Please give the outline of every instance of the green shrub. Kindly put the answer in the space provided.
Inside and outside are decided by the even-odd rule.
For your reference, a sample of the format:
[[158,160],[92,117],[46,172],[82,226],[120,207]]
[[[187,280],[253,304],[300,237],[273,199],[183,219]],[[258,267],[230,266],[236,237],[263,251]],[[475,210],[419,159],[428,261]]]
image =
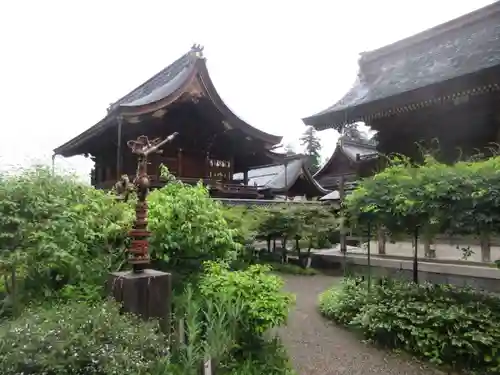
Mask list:
[[275,275],[270,274],[270,267],[262,265],[251,265],[246,270],[238,271],[231,271],[228,265],[211,262],[207,262],[205,272],[200,281],[200,291],[202,296],[215,302],[221,296],[234,300],[240,300],[243,304],[239,318],[239,329],[245,334],[260,336],[270,328],[284,324],[288,316],[289,309],[294,297],[282,291],[283,281]]
[[260,375],[264,374],[271,375],[297,375],[290,362],[287,353],[279,339],[275,338],[269,340],[262,340],[258,351],[254,351],[245,356],[245,358],[230,358],[220,365],[221,374],[234,375]]
[[173,182],[160,189],[153,191],[149,197],[149,228],[152,233],[151,242],[151,255],[153,259],[164,263],[168,269],[190,273],[196,273],[201,270],[203,262],[209,260],[226,260],[235,259],[242,246],[236,240],[237,232],[229,227],[224,217],[223,208],[219,203],[209,198],[208,191],[200,184],[194,187],[178,182]]
[[498,297],[480,293],[469,289],[452,287],[447,285],[418,285],[411,283],[388,280],[373,284],[370,294],[366,292],[367,284],[349,281],[343,285],[341,289],[327,291],[320,297],[320,310],[328,317],[338,322],[361,330],[367,338],[385,346],[402,349],[440,365],[446,365],[456,368],[476,371],[484,375],[499,373],[500,366],[500,301]]
[[20,311],[20,303],[35,299],[45,299],[53,297],[69,296],[74,292],[80,295],[92,294],[94,298],[99,298],[108,272],[119,268],[124,260],[124,242],[133,217],[133,212],[130,206],[118,202],[110,195],[79,182],[73,176],[52,174],[48,168],[36,167],[22,171],[18,174],[0,177],[0,270],[1,276],[5,283],[2,289],[7,293],[4,307]]
[[95,375],[127,374],[134,375],[145,374],[154,375],[167,374],[168,356],[166,337],[159,333],[155,323],[145,323],[132,316],[121,315],[117,306],[112,303],[102,303],[91,306],[75,303],[58,305],[48,308],[38,308],[26,311],[19,318],[0,327],[0,374],[10,374]]
[[172,354],[172,364],[169,369],[173,375],[199,375],[198,367],[204,358],[210,357],[215,368],[217,374],[259,374],[280,375],[291,374],[291,368],[286,351],[278,340],[271,340],[258,336],[252,336],[251,340],[247,342],[248,337],[241,330],[241,321],[248,313],[246,301],[231,294],[226,294],[227,289],[214,290],[209,299],[202,293],[194,293],[192,287],[187,287],[183,295],[176,297],[174,315],[177,323],[181,317],[184,322],[185,341],[179,340],[179,336],[175,334],[175,342]]
[[352,320],[358,315],[363,307],[367,303],[368,295],[366,288],[361,288],[358,286],[359,280],[353,279],[344,279],[342,283],[335,285],[329,289],[320,294],[319,299],[319,310],[324,316],[344,325],[349,325]]
[[427,154],[421,165],[416,165],[407,158],[399,156],[388,161],[388,167],[374,176],[361,181],[353,192],[346,197],[343,207],[352,224],[364,224],[368,222],[377,227],[384,226],[391,234],[412,233],[416,225],[420,225],[430,236],[442,232],[476,235],[481,232],[491,234],[498,233],[500,228],[500,203],[496,189],[500,184],[500,158],[497,151],[495,156],[484,160],[476,160],[460,161],[452,165],[439,162]]

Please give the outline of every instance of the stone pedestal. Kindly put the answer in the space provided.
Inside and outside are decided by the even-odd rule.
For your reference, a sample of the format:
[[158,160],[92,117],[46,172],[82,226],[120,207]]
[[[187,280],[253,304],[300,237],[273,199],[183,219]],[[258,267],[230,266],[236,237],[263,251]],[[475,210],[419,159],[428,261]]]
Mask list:
[[170,330],[171,301],[172,297],[171,274],[151,269],[146,269],[140,273],[134,273],[131,271],[118,272],[110,273],[108,277],[108,294],[112,296],[118,302],[122,304],[124,312],[136,314],[146,320],[151,319],[158,319],[164,333],[169,334]]

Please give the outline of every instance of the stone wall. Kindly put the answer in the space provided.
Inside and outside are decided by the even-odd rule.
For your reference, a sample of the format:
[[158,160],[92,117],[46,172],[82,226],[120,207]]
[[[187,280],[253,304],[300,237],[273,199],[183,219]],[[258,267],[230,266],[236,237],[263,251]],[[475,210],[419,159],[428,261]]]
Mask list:
[[[496,293],[500,293],[500,270],[492,266],[481,266],[450,264],[441,262],[419,261],[419,282],[430,282],[436,284],[450,284],[458,286],[469,286],[478,290],[482,290]],[[390,259],[372,258],[370,270],[373,276],[388,276],[408,280],[412,280],[413,276],[413,261],[405,259]],[[314,255],[313,266],[320,268],[342,270],[342,265],[345,257],[337,255]],[[346,256],[348,272],[356,274],[364,275],[368,274],[368,259],[364,256],[357,256],[350,255]]]

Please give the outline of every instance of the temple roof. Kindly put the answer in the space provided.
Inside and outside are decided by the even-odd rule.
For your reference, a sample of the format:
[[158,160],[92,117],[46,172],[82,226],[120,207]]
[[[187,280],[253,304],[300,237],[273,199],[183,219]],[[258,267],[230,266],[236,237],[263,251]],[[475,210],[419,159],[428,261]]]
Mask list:
[[338,161],[336,155],[344,154],[351,163],[359,163],[368,160],[372,160],[378,157],[378,153],[375,146],[366,142],[356,141],[343,136],[339,138],[337,145],[332,155],[326,163],[312,176],[324,186],[329,186],[337,184],[338,177],[334,176],[322,176]]
[[[500,66],[500,2],[496,2],[488,6],[374,51],[361,53],[358,76],[352,88],[334,105],[312,116],[303,119],[305,124],[314,126],[318,129],[338,128],[345,124],[365,120],[366,117],[382,111],[392,109],[388,99],[425,87]],[[431,99],[428,93],[426,98],[408,95],[399,105],[408,105],[424,100]],[[435,91],[431,91],[430,96],[437,96]]]
[[223,114],[228,124],[224,125],[240,129],[247,135],[261,140],[269,145],[278,144],[282,138],[262,131],[248,124],[234,114],[221,99],[210,78],[206,65],[206,60],[202,55],[203,48],[195,44],[191,50],[142,84],[109,106],[107,115],[98,123],[63,145],[55,149],[53,153],[65,156],[72,156],[79,153],[78,146],[101,133],[108,128],[117,126],[119,117],[134,123],[140,116],[153,115],[162,115],[163,108],[186,95],[195,99],[204,97],[209,99],[219,112]]
[[[303,155],[296,155],[298,156],[288,157],[285,163],[269,165],[249,170],[248,173],[248,186],[258,186],[259,191],[270,191],[274,194],[283,194],[290,190],[299,179],[304,179],[307,183],[311,185],[316,194],[319,196],[327,194],[329,191],[323,188],[312,176],[307,167],[306,157]],[[243,173],[233,175],[235,180],[243,180]]]

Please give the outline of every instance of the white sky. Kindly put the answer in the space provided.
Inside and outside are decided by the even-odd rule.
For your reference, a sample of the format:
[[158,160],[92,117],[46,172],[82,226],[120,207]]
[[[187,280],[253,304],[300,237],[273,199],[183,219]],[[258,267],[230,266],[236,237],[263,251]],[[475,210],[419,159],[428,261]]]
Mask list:
[[[94,124],[104,116],[108,105],[134,88],[182,55],[195,43],[202,44],[212,79],[223,100],[241,118],[267,132],[285,136],[284,142],[294,142],[305,129],[300,119],[325,109],[341,97],[356,79],[358,53],[380,47],[493,2],[489,0],[460,1],[444,0],[401,1],[383,0],[376,1],[364,0],[336,1],[322,0],[294,1],[274,0],[232,1],[214,0],[164,1],[92,0],[81,1],[45,0],[2,0],[0,6],[0,100],[2,111],[0,122],[0,167],[29,162],[35,159],[49,162],[53,149]],[[324,157],[332,153],[338,136],[332,131],[321,132]],[[61,162],[86,173],[89,164],[74,159]]]

